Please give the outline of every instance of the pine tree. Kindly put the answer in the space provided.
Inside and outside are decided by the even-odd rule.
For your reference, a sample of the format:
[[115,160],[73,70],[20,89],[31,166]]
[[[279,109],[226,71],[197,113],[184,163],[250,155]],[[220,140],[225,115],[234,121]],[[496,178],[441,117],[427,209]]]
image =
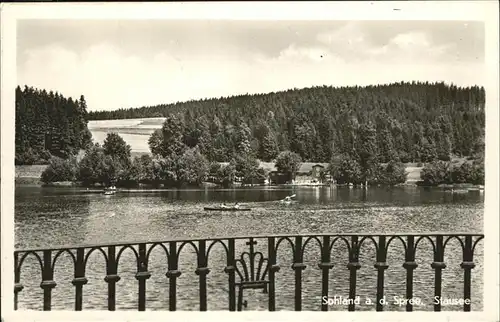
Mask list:
[[250,140],[252,136],[251,130],[245,122],[241,122],[238,127],[236,133],[235,131],[236,138],[235,143],[236,147],[236,151],[235,152],[239,155],[247,155],[252,152],[250,144]]
[[436,148],[434,142],[428,140],[424,138],[422,144],[420,145],[419,152],[419,158],[421,162],[425,162],[426,163],[435,161],[437,158],[437,153]]
[[439,147],[437,153],[437,158],[442,161],[449,161],[451,157],[452,147],[450,138],[448,134],[443,134],[443,135],[439,140]]
[[268,130],[268,131],[265,135],[262,140],[261,147],[261,156],[262,160],[267,162],[272,160],[276,158],[279,152],[279,148],[277,139],[275,133],[270,130]]
[[16,92],[16,164],[37,163],[47,163],[51,156],[57,156],[66,159],[76,155],[81,149],[85,149],[91,142],[91,134],[87,127],[87,118],[86,105],[83,95],[79,101],[64,97],[60,94],[36,89],[26,86],[22,89],[18,85]]
[[379,151],[379,161],[385,163],[392,161],[399,161],[399,156],[395,149],[392,135],[388,129],[384,129],[378,136]]
[[378,156],[377,146],[376,131],[372,124],[362,124],[359,128],[357,138],[356,150],[358,157],[358,161],[361,168],[362,174],[362,179],[365,184],[373,173],[377,164],[377,154]]

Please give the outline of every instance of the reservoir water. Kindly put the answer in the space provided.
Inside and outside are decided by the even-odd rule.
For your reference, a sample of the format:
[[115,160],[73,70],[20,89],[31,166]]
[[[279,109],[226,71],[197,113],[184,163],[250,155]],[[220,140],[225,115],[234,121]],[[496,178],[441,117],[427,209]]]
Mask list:
[[[201,238],[280,234],[363,233],[369,234],[388,233],[398,234],[443,232],[454,233],[483,233],[484,197],[478,193],[455,194],[439,189],[411,187],[356,189],[321,187],[262,187],[220,190],[208,189],[120,192],[112,196],[88,193],[78,188],[48,188],[17,186],[15,194],[15,233],[16,249],[117,242]],[[432,310],[434,279],[432,248],[429,242],[422,242],[417,252],[418,267],[414,274],[414,296],[422,299],[422,305],[413,307],[415,311]],[[168,310],[168,280],[165,275],[167,268],[166,256],[157,248],[152,252],[149,270],[153,275],[147,282],[147,310]],[[181,254],[177,294],[177,310],[198,310],[198,277],[195,273],[196,261],[193,251],[187,250]],[[107,309],[107,285],[103,279],[106,274],[103,256],[95,252],[90,257],[86,272],[89,283],[84,286],[83,309]],[[305,252],[306,268],[303,273],[303,310],[320,310],[321,272],[317,265],[320,260],[318,247],[311,242]],[[211,270],[208,276],[208,310],[227,310],[227,276],[223,271],[226,259],[221,248],[215,247],[209,263]],[[135,277],[135,256],[128,249],[120,260],[119,273],[121,279],[117,285],[117,310],[137,310],[137,281]],[[446,268],[443,272],[443,296],[455,298],[463,297],[462,251],[459,242],[452,240],[446,248],[445,255]],[[21,281],[25,287],[19,295],[19,309],[41,310],[43,295],[39,265],[29,256],[23,265]],[[276,275],[276,305],[278,310],[294,310],[294,272],[291,268],[292,251],[281,246],[277,258],[282,269]],[[53,291],[52,309],[74,309],[73,267],[69,256],[63,255],[57,262],[54,278],[58,285]],[[404,253],[402,245],[395,243],[389,250],[385,289],[388,298],[405,296],[406,271],[403,267]],[[360,261],[362,266],[358,273],[357,296],[374,300],[376,293],[375,251],[368,245],[362,250]],[[346,247],[339,244],[332,252],[332,259],[335,264],[330,274],[330,296],[348,296],[349,284]],[[476,265],[472,272],[472,310],[482,310],[483,268],[483,242],[476,247],[474,258]],[[253,209],[248,212],[205,212],[202,207],[237,201]],[[267,310],[267,296],[260,291],[247,291],[248,310]],[[297,194],[297,204],[283,205],[276,201],[290,194]],[[405,306],[398,307],[390,302],[384,310],[404,311]],[[266,254],[265,240],[258,240],[256,248]],[[359,305],[356,310],[375,310],[375,305]],[[462,306],[445,306],[442,310],[462,310]],[[337,305],[329,310],[345,310],[347,306]]]

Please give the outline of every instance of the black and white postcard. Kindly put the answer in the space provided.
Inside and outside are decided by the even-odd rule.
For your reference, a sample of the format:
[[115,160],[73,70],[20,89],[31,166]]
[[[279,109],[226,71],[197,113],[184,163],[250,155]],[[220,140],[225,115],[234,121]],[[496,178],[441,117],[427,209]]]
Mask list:
[[498,320],[498,3],[493,1],[429,2],[379,2],[134,3],[2,4],[1,176],[2,194],[2,314],[5,321],[41,319],[63,320],[212,319],[340,319],[455,319],[482,321]]

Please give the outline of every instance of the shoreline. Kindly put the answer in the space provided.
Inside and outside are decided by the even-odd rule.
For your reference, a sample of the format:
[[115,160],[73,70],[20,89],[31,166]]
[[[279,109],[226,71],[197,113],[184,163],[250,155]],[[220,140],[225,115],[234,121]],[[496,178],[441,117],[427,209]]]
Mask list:
[[[59,187],[63,188],[74,187],[87,188],[76,182],[57,182],[45,184],[40,181],[41,174],[47,166],[45,165],[15,165],[15,186],[36,186],[41,188],[46,187]],[[398,184],[393,186],[383,185],[368,185],[368,187],[421,187],[440,188],[445,190],[450,189],[484,189],[484,185],[477,185],[470,183],[441,184],[434,186],[429,186],[419,185],[420,177],[421,167],[414,167],[414,164],[408,164],[406,167],[408,174],[408,180],[404,183]],[[304,183],[297,183],[293,184],[282,184],[278,185],[262,184],[248,185],[244,187],[294,187],[315,188],[319,187],[332,186],[336,188],[349,188],[364,189],[364,186],[351,186],[344,184],[334,184],[328,183],[324,184]],[[152,185],[146,184],[140,184],[136,187],[128,187],[119,188],[125,190],[147,188],[150,190],[171,189],[180,189],[175,187],[165,188],[166,187],[156,188]],[[225,188],[213,183],[206,182],[197,188],[201,189],[206,188],[217,188],[232,189],[242,187],[237,182],[232,188]],[[101,186],[94,186],[88,188],[101,189]]]
[[[429,186],[419,185],[415,183],[407,182],[408,183],[399,184],[391,186],[387,185],[369,185],[365,188],[365,186],[351,186],[344,184],[323,184],[319,185],[297,184],[289,184],[273,185],[267,184],[243,185],[235,185],[232,187],[224,187],[211,183],[205,183],[198,187],[194,186],[180,187],[155,187],[151,185],[144,184],[134,187],[118,187],[118,190],[124,192],[155,192],[177,190],[187,190],[220,189],[231,190],[245,188],[311,188],[330,187],[336,189],[356,189],[356,190],[370,188],[390,188],[413,187],[438,189],[447,191],[454,189],[472,191],[479,191],[484,190],[484,185],[477,185],[470,183],[444,184],[433,186]],[[28,177],[19,177],[15,179],[15,186],[24,187],[53,188],[81,188],[84,192],[87,187],[89,192],[102,192],[105,188],[101,186],[92,186],[88,187],[82,185],[77,182],[56,182],[47,184],[42,183],[38,178]]]

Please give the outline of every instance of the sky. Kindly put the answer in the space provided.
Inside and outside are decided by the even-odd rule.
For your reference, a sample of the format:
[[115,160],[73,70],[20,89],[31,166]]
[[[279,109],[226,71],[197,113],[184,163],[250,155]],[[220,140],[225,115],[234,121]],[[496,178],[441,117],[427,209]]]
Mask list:
[[484,26],[482,22],[452,21],[245,21],[211,20],[17,20],[17,83],[43,89],[57,91],[66,96],[76,97],[85,96],[89,110],[110,110],[250,93],[264,93],[295,88],[327,85],[338,86],[379,84],[403,81],[443,81],[461,86],[484,85],[485,51]]

